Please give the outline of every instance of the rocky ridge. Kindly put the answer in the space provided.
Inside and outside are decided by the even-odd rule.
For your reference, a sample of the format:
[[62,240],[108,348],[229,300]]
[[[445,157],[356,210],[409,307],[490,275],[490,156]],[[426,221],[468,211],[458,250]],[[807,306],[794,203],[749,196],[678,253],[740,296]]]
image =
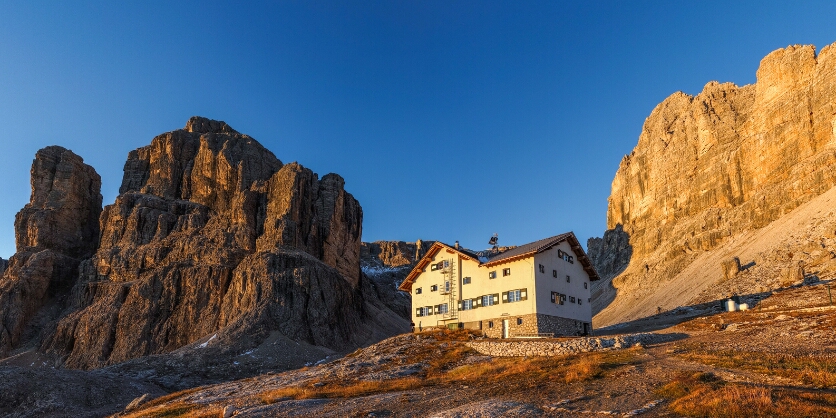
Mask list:
[[[653,313],[658,305],[642,301],[671,286],[674,279],[706,253],[730,243],[737,237],[766,226],[836,186],[836,56],[836,49],[832,44],[816,53],[814,46],[792,46],[772,52],[761,61],[755,84],[740,87],[730,83],[709,82],[697,96],[674,93],[655,108],[647,119],[635,149],[622,160],[613,182],[608,207],[608,230],[601,241],[589,240],[590,254],[604,279],[595,285],[596,327]],[[684,304],[704,290],[704,286],[686,295],[679,295],[675,303]],[[724,278],[721,271],[709,281],[718,282]],[[737,254],[721,255],[725,264]],[[596,250],[608,246],[610,251]]]
[[[0,346],[6,353],[25,349],[20,330],[28,326],[39,331],[26,337],[29,345],[68,368],[97,368],[131,360],[133,373],[147,365],[153,370],[177,357],[229,359],[244,351],[282,353],[273,348],[278,340],[302,343],[313,348],[309,355],[285,354],[289,361],[255,362],[248,368],[236,366],[234,375],[243,376],[271,367],[297,367],[322,357],[324,352],[348,350],[408,329],[408,322],[391,313],[378,297],[360,269],[361,206],[344,188],[344,180],[336,173],[320,177],[297,163],[284,164],[250,136],[239,133],[223,122],[196,117],[189,120],[185,128],[157,136],[150,144],[129,153],[117,201],[102,210],[98,176],[92,169],[56,170],[54,185],[40,175],[57,146],[40,151],[33,165],[33,201],[19,214],[16,223],[18,250],[3,278],[0,295],[2,319]],[[52,293],[64,303],[45,304],[44,297],[33,297],[33,292],[16,290],[40,281],[61,285]],[[21,267],[43,253],[61,261],[51,275]],[[170,385],[176,387],[201,382],[184,378]],[[33,322],[30,318],[48,311],[50,320]],[[48,205],[69,209],[66,214]],[[21,280],[18,271],[31,275]],[[42,225],[50,225],[52,231],[43,231]],[[197,377],[206,373],[193,369]]]
[[46,322],[54,319],[67,302],[66,293],[76,284],[77,270],[83,259],[92,255],[98,242],[99,230],[98,218],[101,211],[100,177],[93,168],[83,162],[82,158],[61,147],[53,146],[37,151],[31,172],[32,192],[29,203],[16,215],[15,228],[17,252],[11,257],[0,281],[0,357],[4,357],[14,348],[38,336]]
[[392,310],[406,320],[410,320],[411,299],[409,294],[399,291],[398,287],[403,281],[411,269],[429,248],[433,245],[434,241],[425,241],[419,240],[414,243],[401,241],[378,241],[370,243],[362,242],[361,247],[361,267],[363,272],[372,282],[377,296]]

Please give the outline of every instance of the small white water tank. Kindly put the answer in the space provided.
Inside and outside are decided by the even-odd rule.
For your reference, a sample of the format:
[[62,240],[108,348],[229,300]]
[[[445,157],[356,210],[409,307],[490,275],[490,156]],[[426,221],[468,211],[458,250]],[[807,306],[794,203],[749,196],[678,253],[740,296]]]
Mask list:
[[738,306],[740,311],[745,311],[749,309],[749,308],[748,304],[744,303],[743,303]]
[[729,298],[726,302],[726,310],[731,312],[739,310],[738,309],[738,305],[734,300],[730,299]]

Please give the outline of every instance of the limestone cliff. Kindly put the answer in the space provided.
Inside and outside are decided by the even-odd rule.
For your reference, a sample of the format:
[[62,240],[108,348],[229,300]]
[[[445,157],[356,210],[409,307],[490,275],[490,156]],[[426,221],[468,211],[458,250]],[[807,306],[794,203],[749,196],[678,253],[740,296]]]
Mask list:
[[[605,293],[608,286],[613,290],[609,297],[598,298],[594,308],[603,311],[596,316],[597,324],[607,324],[653,312],[657,306],[643,303],[642,298],[662,288],[702,253],[716,248],[740,233],[761,228],[836,186],[836,46],[830,45],[816,54],[814,46],[792,46],[772,52],[761,61],[755,84],[740,87],[730,83],[709,82],[696,97],[676,92],[657,106],[646,120],[637,144],[631,153],[623,158],[613,181],[608,206],[608,228],[614,230],[620,225],[629,244],[629,267],[614,279],[596,284],[597,291]],[[625,257],[609,255],[609,262],[596,256],[596,267],[616,272]]]
[[[98,217],[101,211],[100,177],[93,168],[83,162],[82,158],[61,147],[51,146],[37,152],[31,171],[31,183],[32,191],[29,203],[15,216],[15,232],[17,251],[11,258],[0,280],[0,357],[8,354],[10,350],[40,331],[37,326],[32,327],[30,323],[43,306],[53,298],[59,306],[63,303],[63,296],[75,284],[78,266],[82,259],[92,255],[98,243],[99,231]],[[40,320],[48,321],[53,313],[45,313]]]
[[[61,285],[56,294],[66,301],[56,322],[39,323],[43,336],[40,350],[74,368],[95,368],[155,354],[166,354],[202,341],[228,355],[279,337],[326,349],[345,350],[407,330],[408,322],[389,311],[371,290],[360,269],[361,206],[344,188],[344,180],[334,173],[321,177],[297,163],[283,165],[274,155],[249,136],[238,133],[223,122],[195,117],[184,128],[157,136],[150,144],[129,153],[119,197],[102,210],[96,175],[94,200],[74,181],[63,181],[79,171],[56,169],[52,183],[39,174],[50,160],[38,157],[33,170],[33,200],[17,217],[18,249],[3,283],[24,283],[25,287],[44,282]],[[0,340],[6,351],[17,346],[19,329],[44,300],[39,296],[24,309],[12,310],[0,299],[5,331]],[[33,249],[50,249],[63,258],[38,270],[26,267],[27,280],[9,280]],[[39,294],[28,290],[0,293],[0,297],[26,295]],[[66,207],[67,213],[56,211],[53,206]],[[310,356],[324,357],[317,348]],[[296,362],[312,360],[297,356]]]

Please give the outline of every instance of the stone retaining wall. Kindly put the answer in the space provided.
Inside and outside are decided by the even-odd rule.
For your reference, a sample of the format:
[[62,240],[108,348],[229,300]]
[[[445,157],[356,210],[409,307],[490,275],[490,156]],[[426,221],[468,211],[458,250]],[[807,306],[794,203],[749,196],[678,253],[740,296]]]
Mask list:
[[609,337],[585,337],[562,340],[539,340],[525,341],[521,340],[487,341],[473,341],[465,344],[482,354],[499,357],[528,356],[552,356],[613,349],[628,348],[638,343],[645,344],[657,343],[671,340],[670,336],[651,333],[638,333]]

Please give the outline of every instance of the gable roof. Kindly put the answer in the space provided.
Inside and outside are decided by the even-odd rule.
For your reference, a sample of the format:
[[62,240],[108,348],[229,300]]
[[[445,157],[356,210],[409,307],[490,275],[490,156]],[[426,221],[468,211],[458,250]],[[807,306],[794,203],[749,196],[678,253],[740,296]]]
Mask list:
[[479,263],[479,267],[488,267],[529,257],[547,250],[566,240],[592,282],[600,279],[591,262],[572,231],[566,233],[543,239],[516,247],[490,256],[487,260],[481,261],[478,255],[468,250],[452,247],[441,242],[436,242],[413,268],[398,288],[400,290],[410,292],[413,283],[424,269],[441,249],[445,249],[451,253],[460,253],[467,259],[471,259]]

